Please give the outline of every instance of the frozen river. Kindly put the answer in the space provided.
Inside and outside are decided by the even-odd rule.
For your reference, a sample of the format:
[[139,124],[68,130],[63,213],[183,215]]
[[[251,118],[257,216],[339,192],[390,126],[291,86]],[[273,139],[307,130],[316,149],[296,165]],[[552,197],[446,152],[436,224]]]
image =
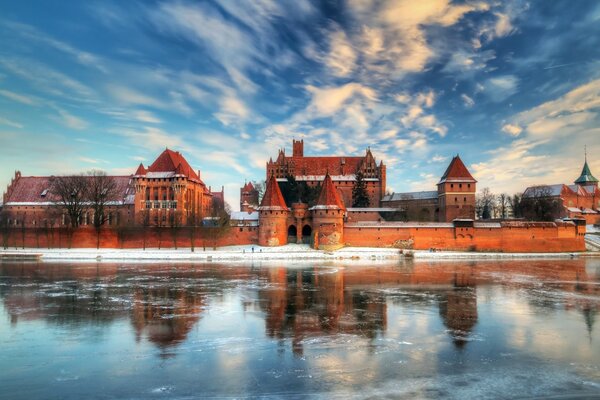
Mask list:
[[600,259],[567,260],[396,262],[364,264],[351,263],[177,264],[101,264],[0,263],[0,399],[49,399],[260,398],[499,398],[600,398]]

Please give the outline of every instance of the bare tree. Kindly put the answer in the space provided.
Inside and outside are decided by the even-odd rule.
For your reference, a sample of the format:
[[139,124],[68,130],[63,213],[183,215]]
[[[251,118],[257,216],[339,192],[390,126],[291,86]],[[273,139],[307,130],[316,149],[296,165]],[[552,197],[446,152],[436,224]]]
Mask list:
[[259,181],[252,181],[252,185],[254,186],[255,190],[257,190],[258,194],[258,205],[261,202],[266,188],[266,182],[263,180]]
[[65,224],[73,228],[78,227],[81,222],[82,218],[89,206],[89,204],[86,198],[87,180],[85,176],[79,175],[74,175],[70,176],[61,176],[51,177],[50,182],[50,191],[56,198],[54,205],[62,211],[66,217]]
[[87,173],[87,183],[84,196],[85,200],[89,203],[89,207],[93,213],[93,225],[96,231],[97,248],[99,248],[101,228],[109,219],[108,205],[118,199],[118,189],[116,179],[111,176],[107,176],[105,172],[96,170],[92,170]]
[[509,202],[510,208],[512,212],[512,216],[515,218],[521,218],[522,216],[522,207],[521,202],[522,198],[522,194],[518,193],[513,195],[513,196],[509,198]]
[[524,217],[530,220],[539,221],[552,221],[560,216],[560,204],[556,197],[552,195],[551,188],[547,186],[536,186],[528,189],[522,196],[520,205]]
[[210,209],[209,217],[204,227],[206,232],[213,242],[213,249],[216,249],[218,240],[228,232],[230,228],[230,218],[231,210],[230,205],[215,198]]
[[10,228],[11,216],[9,212],[3,209],[0,213],[0,227],[2,234],[2,246],[4,249],[8,249],[9,243],[9,238],[11,229]]
[[490,219],[495,205],[495,196],[488,187],[482,189],[480,193],[476,197],[476,210],[477,216],[481,219]]
[[506,219],[508,215],[508,213],[510,202],[510,197],[507,193],[503,193],[499,195],[498,194],[497,199],[498,213],[502,219]]

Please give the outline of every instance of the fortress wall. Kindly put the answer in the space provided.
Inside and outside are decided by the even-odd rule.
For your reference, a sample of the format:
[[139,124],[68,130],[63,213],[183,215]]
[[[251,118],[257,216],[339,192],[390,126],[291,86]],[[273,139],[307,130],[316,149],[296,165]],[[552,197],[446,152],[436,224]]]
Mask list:
[[379,227],[375,226],[351,227],[345,227],[344,232],[346,246],[361,246],[410,248],[424,250],[433,248],[439,250],[487,251],[502,252],[558,252],[585,251],[585,245],[583,235],[577,232],[576,227],[572,225],[548,227],[541,226],[489,228],[429,227]]

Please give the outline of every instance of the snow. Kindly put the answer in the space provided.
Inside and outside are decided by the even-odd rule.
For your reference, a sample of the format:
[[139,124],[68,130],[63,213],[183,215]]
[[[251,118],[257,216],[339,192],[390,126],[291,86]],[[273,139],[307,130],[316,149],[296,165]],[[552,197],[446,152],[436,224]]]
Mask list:
[[115,260],[141,261],[145,262],[154,260],[191,261],[206,261],[229,260],[234,261],[303,260],[399,260],[405,257],[417,260],[456,259],[503,259],[526,258],[571,258],[578,257],[579,253],[500,253],[468,252],[413,250],[404,250],[393,248],[345,247],[335,251],[326,251],[316,250],[305,244],[289,244],[284,246],[272,247],[263,247],[255,245],[244,245],[220,247],[215,250],[210,247],[196,247],[193,253],[190,248],[170,249],[149,248],[145,250],[137,249],[38,249],[33,248],[0,250],[0,257],[15,257],[34,258],[39,257],[40,260],[88,260],[92,261]]

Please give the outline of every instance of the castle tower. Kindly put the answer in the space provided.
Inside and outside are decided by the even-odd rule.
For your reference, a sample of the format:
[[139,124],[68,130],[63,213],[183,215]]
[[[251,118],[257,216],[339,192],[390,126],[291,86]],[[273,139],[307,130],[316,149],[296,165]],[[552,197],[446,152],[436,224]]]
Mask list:
[[245,212],[251,212],[258,207],[258,203],[259,193],[251,182],[247,182],[240,190],[240,211]]
[[293,140],[293,157],[303,157],[303,139],[299,141]]
[[580,177],[575,180],[574,183],[580,186],[591,186],[598,187],[598,179],[593,176],[587,163],[587,152],[586,152],[584,164]]
[[346,210],[337,190],[334,185],[328,172],[324,179],[322,188],[316,205],[310,208],[313,218],[313,227],[315,230],[315,238],[314,247],[321,250],[334,250],[344,246],[343,235],[343,231],[344,215]]
[[452,160],[438,184],[438,205],[439,209],[438,218],[439,222],[450,222],[457,218],[475,219],[475,205],[476,181],[472,176],[458,155],[456,155]]
[[261,246],[278,246],[287,244],[287,221],[290,211],[286,204],[274,174],[269,180],[262,200],[259,209],[259,233],[258,244]]

